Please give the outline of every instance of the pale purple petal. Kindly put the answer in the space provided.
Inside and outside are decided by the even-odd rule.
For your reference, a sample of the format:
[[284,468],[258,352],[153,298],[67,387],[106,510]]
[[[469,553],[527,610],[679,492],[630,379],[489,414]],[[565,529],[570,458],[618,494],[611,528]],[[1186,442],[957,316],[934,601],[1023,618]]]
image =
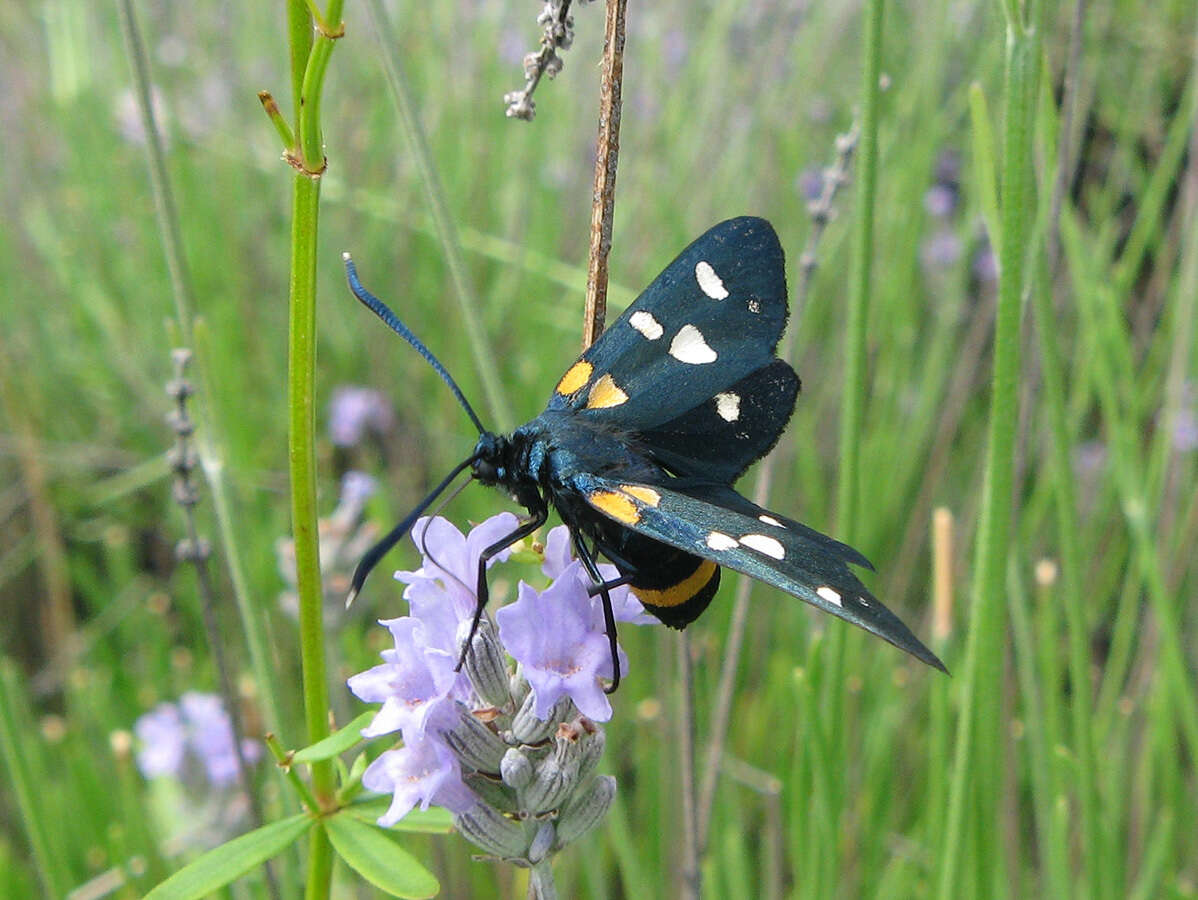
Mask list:
[[[563,525],[550,530],[546,539],[542,572],[552,579],[558,579],[574,560],[568,528]],[[637,624],[659,624],[659,620],[645,612],[644,607],[627,586],[621,586],[609,590],[615,621]],[[619,572],[614,565],[600,564],[597,569],[604,581],[613,581],[619,577]],[[577,570],[577,576],[589,593],[592,583],[588,574],[580,566]],[[603,630],[602,620],[601,595],[595,594],[594,598],[600,619],[599,630]]]
[[[472,529],[469,535],[464,537],[456,527],[441,517],[419,519],[412,531],[414,542],[424,555],[420,570],[396,572],[397,579],[410,585],[434,579],[444,591],[435,602],[451,604],[458,621],[474,615],[477,600],[478,562],[482,551],[512,532],[518,526],[518,519],[509,511],[489,518]],[[418,609],[418,604],[429,598],[428,593],[406,591],[404,596],[412,604],[413,614],[425,618],[426,610]],[[489,561],[488,566],[508,558],[510,551],[506,548]]]
[[582,713],[598,721],[610,719],[612,710],[599,678],[605,668],[610,673],[611,662],[607,636],[594,628],[594,608],[583,584],[576,575],[579,563],[574,563],[545,591],[539,592],[523,582],[519,584],[517,601],[502,608],[496,614],[502,643],[519,663],[535,694],[534,714],[543,720],[561,696],[569,696]]
[[573,561],[572,545],[567,526],[561,525],[550,530],[546,538],[542,571],[550,579],[557,579]]
[[434,803],[456,812],[464,812],[478,801],[462,781],[459,765],[451,750],[442,741],[429,739],[409,744],[399,749],[386,751],[365,770],[362,779],[363,787],[381,793],[394,793],[391,807],[377,820],[380,826],[389,827],[401,819],[418,804],[424,810]]
[[[483,550],[510,535],[519,525],[519,520],[512,512],[503,512],[489,518],[472,529],[467,537],[466,541],[469,558],[469,572],[476,577],[479,558]],[[510,555],[510,548],[505,548],[488,562],[488,566],[507,560]]]
[[362,731],[364,737],[373,737],[399,730],[408,742],[422,740],[428,732],[448,727],[453,721],[453,694],[460,676],[453,671],[457,661],[454,654],[426,645],[423,624],[410,616],[381,622],[391,630],[396,646],[383,652],[384,664],[349,678],[348,686],[355,695],[367,702],[382,702],[383,706],[367,728]]

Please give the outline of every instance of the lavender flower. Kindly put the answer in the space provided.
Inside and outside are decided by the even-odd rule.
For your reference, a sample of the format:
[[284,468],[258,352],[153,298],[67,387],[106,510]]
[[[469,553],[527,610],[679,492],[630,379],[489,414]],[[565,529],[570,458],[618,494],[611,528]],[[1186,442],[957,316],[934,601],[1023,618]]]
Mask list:
[[[231,786],[237,779],[237,757],[231,720],[218,695],[189,692],[182,696],[177,704],[163,703],[137,720],[133,728],[142,745],[137,755],[138,767],[146,778],[166,776],[183,777],[189,762],[198,762],[208,783],[219,788]],[[249,763],[261,757],[261,745],[247,739],[242,742],[242,756]]]
[[389,628],[395,640],[395,647],[382,652],[384,663],[348,679],[348,686],[357,697],[366,702],[380,702],[384,705],[363,733],[363,737],[374,737],[399,730],[408,744],[423,740],[427,733],[436,733],[452,726],[456,718],[454,699],[470,699],[465,687],[459,684],[460,676],[454,669],[458,657],[451,646],[437,646],[428,642],[428,631],[420,620],[413,617],[403,617],[379,623]]
[[[477,600],[474,591],[480,552],[514,530],[516,519],[508,512],[485,521],[464,535],[442,518],[421,519],[412,531],[424,557],[419,570],[398,572],[412,615],[382,622],[391,632],[395,646],[383,652],[384,663],[349,679],[349,687],[360,699],[383,704],[363,736],[401,732],[405,746],[386,751],[365,770],[363,786],[393,795],[391,806],[378,823],[390,826],[417,805],[438,804],[454,812],[459,831],[489,854],[547,874],[547,858],[597,824],[614,797],[615,780],[594,773],[605,739],[593,720],[610,718],[612,711],[600,678],[611,675],[611,659],[601,611],[578,562],[569,559],[569,537],[564,527],[549,533],[543,569],[555,578],[543,592],[520,582],[517,602],[500,610],[498,635],[488,616],[482,619],[461,674],[454,672],[461,642],[467,636]],[[610,593],[625,622],[643,615],[643,608],[622,588]],[[508,670],[500,637],[521,667],[515,676]],[[490,562],[506,560],[507,550]]]
[[467,812],[478,801],[462,781],[458,760],[448,746],[440,740],[421,740],[407,743],[403,748],[384,752],[363,772],[362,783],[366,788],[382,793],[393,793],[392,803],[388,810],[378,821],[379,826],[389,827],[399,821],[418,804],[423,811],[435,803],[457,813]]
[[611,718],[612,708],[600,682],[601,676],[612,676],[608,637],[594,628],[595,620],[591,599],[577,576],[582,564],[575,562],[546,590],[538,592],[522,581],[519,586],[517,602],[504,607],[496,613],[500,639],[522,668],[535,696],[534,716],[545,719],[556,702],[567,695],[583,714],[594,720],[605,721]]
[[951,268],[960,258],[962,250],[962,242],[958,236],[953,230],[945,228],[939,230],[923,242],[920,255],[922,264],[925,269],[932,272]]

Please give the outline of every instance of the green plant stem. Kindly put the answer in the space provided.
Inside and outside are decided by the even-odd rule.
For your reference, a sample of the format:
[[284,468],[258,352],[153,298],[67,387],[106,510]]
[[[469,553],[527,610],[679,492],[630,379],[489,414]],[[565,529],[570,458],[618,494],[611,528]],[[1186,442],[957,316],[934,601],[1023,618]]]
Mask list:
[[[938,896],[945,900],[962,895],[957,873],[966,832],[998,834],[997,796],[1001,789],[996,765],[1002,715],[1003,650],[1007,631],[1003,594],[1010,540],[1020,358],[1019,331],[1027,236],[1027,211],[1031,206],[1031,161],[1039,45],[1038,31],[1011,17],[1007,20],[1004,89],[1006,97],[1000,218],[1002,247],[986,469],[974,572],[972,619],[968,636],[947,821],[938,876]],[[1004,867],[1000,856],[989,859],[978,858],[978,889],[985,893],[995,889]],[[967,829],[966,806],[971,798],[975,805],[972,827]]]
[[[314,391],[316,360],[316,260],[320,185],[319,174],[326,168],[319,116],[323,80],[335,38],[325,31],[313,43],[311,15],[304,0],[289,0],[288,9],[291,39],[292,79],[296,100],[298,171],[294,177],[289,318],[288,399],[289,418],[289,458],[305,710],[309,744],[329,735],[329,704],[323,630],[322,590],[317,526]],[[332,848],[324,828],[313,828],[311,832],[305,895],[313,900],[329,895],[332,869]],[[312,763],[312,792],[323,810],[335,805],[335,772],[331,759]],[[324,22],[340,22],[342,0],[331,0]],[[302,76],[297,71],[301,54],[305,59]]]
[[[855,207],[852,271],[845,332],[843,392],[841,400],[837,497],[838,537],[851,544],[855,537],[859,499],[861,437],[866,385],[866,328],[871,291],[874,248],[874,219],[877,185],[878,129],[882,46],[885,0],[870,0],[866,6],[862,72],[862,98],[857,168],[858,180]],[[825,707],[831,760],[845,759],[843,718],[846,627],[835,627],[829,630]],[[819,883],[828,891],[837,883],[840,852],[839,827],[832,827],[832,840],[820,857],[822,876]],[[843,769],[835,765],[817,777],[826,778],[832,814],[838,823],[843,812]]]
[[1114,884],[1098,872],[1108,856],[1099,819],[1089,644],[1089,627],[1081,590],[1082,572],[1081,534],[1072,464],[1074,446],[1068,420],[1066,380],[1058,338],[1051,291],[1058,257],[1060,211],[1069,174],[1070,145],[1082,33],[1084,0],[1077,0],[1073,20],[1070,58],[1064,107],[1057,145],[1057,168],[1054,180],[1044,252],[1032,296],[1050,435],[1048,447],[1055,476],[1053,482],[1060,557],[1059,593],[1067,622],[1068,657],[1071,692],[1069,708],[1081,814],[1081,859],[1086,878],[1080,888],[1096,898],[1107,897]]

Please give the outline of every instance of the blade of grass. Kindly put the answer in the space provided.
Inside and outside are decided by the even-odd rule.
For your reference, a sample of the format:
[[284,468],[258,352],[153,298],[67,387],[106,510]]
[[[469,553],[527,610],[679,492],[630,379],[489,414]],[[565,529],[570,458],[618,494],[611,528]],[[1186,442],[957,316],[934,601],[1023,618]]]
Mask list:
[[[996,798],[1002,789],[996,758],[1002,714],[1003,651],[1007,633],[1003,602],[1006,567],[1010,544],[1020,355],[1019,332],[1028,231],[1027,210],[1031,208],[1031,159],[1039,51],[1039,30],[1023,21],[1012,1],[1003,6],[1007,15],[1004,90],[1006,105],[1003,138],[1000,281],[995,334],[994,368],[980,527],[976,547],[972,612],[967,644],[945,839],[940,853],[937,894],[943,900],[959,896],[959,865],[968,812],[972,814],[973,833],[992,834],[999,828]],[[1005,864],[1000,854],[980,854],[976,882],[985,891],[1000,882]]]

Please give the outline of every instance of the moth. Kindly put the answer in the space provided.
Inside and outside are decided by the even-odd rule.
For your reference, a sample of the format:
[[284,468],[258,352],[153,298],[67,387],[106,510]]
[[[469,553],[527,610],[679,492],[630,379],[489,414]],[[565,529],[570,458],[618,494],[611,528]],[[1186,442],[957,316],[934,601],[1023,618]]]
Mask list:
[[[716,224],[679,254],[626,310],[560,377],[542,414],[505,436],[486,430],[447,371],[387,307],[360,284],[353,261],[345,254],[348,283],[355,296],[419,351],[446,382],[480,433],[473,451],[413,511],[363,557],[352,579],[351,600],[381,557],[403,537],[433,500],[467,468],[474,480],[503,489],[527,511],[527,517],[514,531],[481,553],[477,581],[477,602],[471,639],[488,600],[486,561],[544,525],[552,507],[569,529],[574,549],[602,600],[613,665],[612,691],[619,685],[620,673],[609,590],[626,583],[651,614],[680,630],[702,615],[718,589],[722,567],[744,573],[861,627],[943,672],[946,667],[859,580],[849,566],[873,567],[859,551],[794,520],[751,503],[731,486],[747,468],[773,448],[791,416],[801,382],[790,365],[774,354],[788,317],[784,254],[774,228],[762,218],[738,217]],[[597,568],[600,555],[613,563],[620,576],[605,582]]]

